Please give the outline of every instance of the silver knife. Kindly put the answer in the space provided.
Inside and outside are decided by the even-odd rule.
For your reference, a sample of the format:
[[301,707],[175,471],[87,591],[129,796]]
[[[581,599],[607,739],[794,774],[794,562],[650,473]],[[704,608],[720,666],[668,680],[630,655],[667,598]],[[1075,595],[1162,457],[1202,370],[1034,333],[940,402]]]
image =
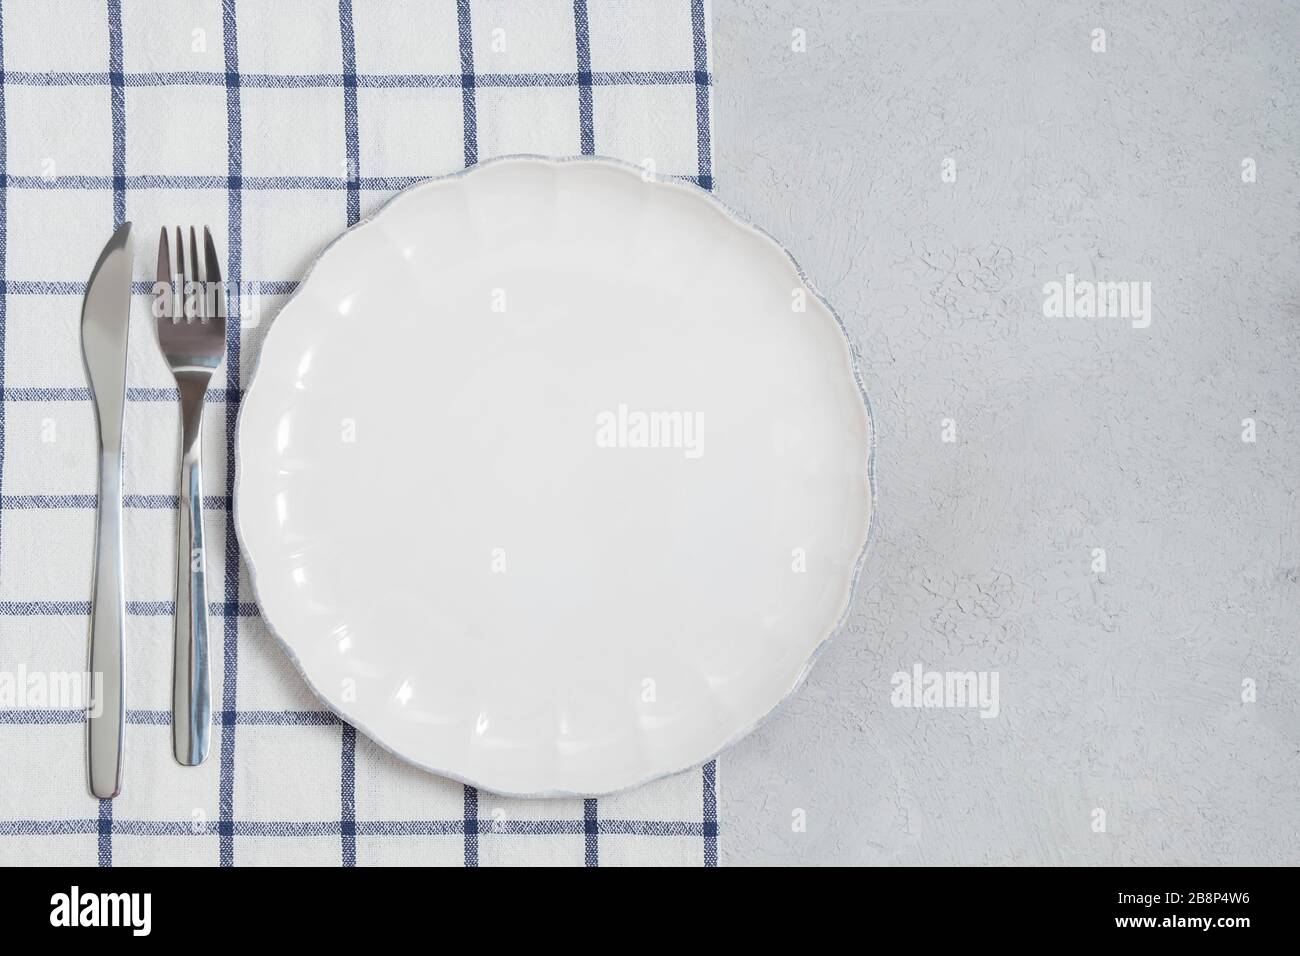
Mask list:
[[88,774],[91,793],[98,798],[114,798],[121,790],[124,727],[125,606],[123,580],[122,526],[122,443],[133,251],[130,222],[121,225],[101,253],[88,282],[82,305],[81,332],[83,358],[97,420],[99,455],[98,517],[92,591],[89,657],[92,693],[88,719]]

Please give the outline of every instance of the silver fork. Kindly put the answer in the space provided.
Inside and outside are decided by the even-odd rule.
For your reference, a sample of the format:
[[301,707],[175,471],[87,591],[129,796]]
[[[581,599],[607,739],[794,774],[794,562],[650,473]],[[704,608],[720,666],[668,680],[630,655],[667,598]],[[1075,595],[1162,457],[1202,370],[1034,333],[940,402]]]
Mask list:
[[175,757],[183,765],[201,764],[209,753],[211,733],[211,699],[203,518],[201,437],[205,392],[225,352],[226,310],[219,265],[210,231],[203,227],[204,259],[199,257],[195,228],[189,229],[189,268],[187,272],[182,229],[176,228],[175,272],[165,227],[160,234],[157,277],[156,296],[171,295],[167,309],[155,308],[159,346],[175,378],[180,396],[181,422],[180,503],[177,548],[173,688],[173,742]]

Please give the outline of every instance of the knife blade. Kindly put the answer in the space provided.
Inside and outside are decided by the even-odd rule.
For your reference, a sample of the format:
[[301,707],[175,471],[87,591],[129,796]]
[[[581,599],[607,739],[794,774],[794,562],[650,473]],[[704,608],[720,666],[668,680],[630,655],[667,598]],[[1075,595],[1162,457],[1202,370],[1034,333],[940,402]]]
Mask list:
[[88,718],[88,777],[92,795],[112,799],[121,791],[124,725],[125,612],[122,541],[122,435],[124,414],[133,249],[130,222],[122,223],[102,251],[89,279],[82,303],[81,338],[84,365],[93,401],[98,435],[99,467],[97,524],[91,603],[89,666],[92,687]]

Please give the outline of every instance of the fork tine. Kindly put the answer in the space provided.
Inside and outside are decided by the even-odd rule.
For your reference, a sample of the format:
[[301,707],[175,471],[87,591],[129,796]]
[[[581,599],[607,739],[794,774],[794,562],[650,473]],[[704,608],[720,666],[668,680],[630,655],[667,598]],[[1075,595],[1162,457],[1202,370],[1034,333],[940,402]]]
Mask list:
[[171,267],[167,228],[163,226],[160,231],[157,264],[157,282],[171,284]]
[[207,293],[206,272],[198,252],[196,231],[192,225],[189,231],[189,256],[191,272],[193,279],[197,284],[199,294],[196,302],[195,315],[201,322],[207,322],[206,305]]
[[187,322],[189,318],[187,306],[185,261],[184,243],[181,229],[178,225],[175,230],[176,248],[176,262],[177,266],[176,277],[180,305],[176,319]]
[[[159,236],[159,282],[164,282],[169,289],[161,295],[170,295],[172,302],[167,303],[173,307],[168,310],[169,315],[174,315],[175,298],[172,294],[172,252],[166,243],[166,226],[162,226]],[[170,316],[159,316],[160,320]]]
[[224,321],[226,317],[225,290],[222,286],[222,280],[219,262],[210,230],[205,226],[203,230],[206,265],[206,274],[208,281],[216,284],[215,307],[214,317]]

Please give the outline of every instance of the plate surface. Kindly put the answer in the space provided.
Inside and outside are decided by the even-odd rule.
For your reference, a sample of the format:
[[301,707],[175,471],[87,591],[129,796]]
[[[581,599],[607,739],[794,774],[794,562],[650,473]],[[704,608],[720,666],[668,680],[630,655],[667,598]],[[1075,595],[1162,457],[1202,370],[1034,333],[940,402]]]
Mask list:
[[424,768],[506,795],[600,794],[702,763],[744,734],[795,688],[847,609],[871,518],[871,425],[849,347],[838,322],[780,246],[692,185],[647,180],[633,167],[609,161],[511,157],[410,188],[328,248],[273,324],[239,417],[235,522],[264,618],[325,704],[392,752]]

